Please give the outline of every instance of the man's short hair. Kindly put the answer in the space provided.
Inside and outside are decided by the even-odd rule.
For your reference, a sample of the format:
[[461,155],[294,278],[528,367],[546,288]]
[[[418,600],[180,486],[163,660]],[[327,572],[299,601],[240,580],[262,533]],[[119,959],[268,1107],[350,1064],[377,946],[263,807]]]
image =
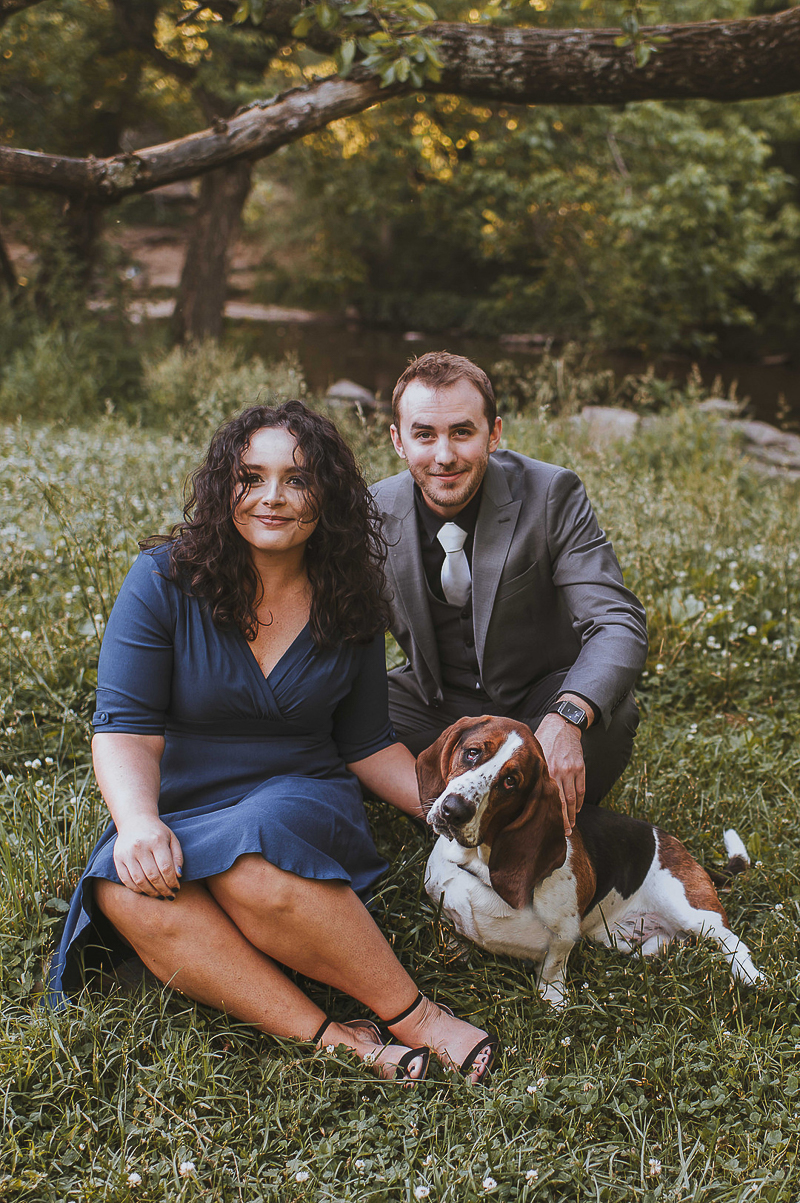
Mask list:
[[485,372],[468,358],[445,351],[427,353],[413,360],[399,378],[392,395],[392,410],[394,424],[399,428],[400,420],[399,403],[408,384],[416,379],[434,391],[454,384],[464,378],[474,385],[483,397],[485,415],[491,431],[497,416],[496,400],[491,382]]

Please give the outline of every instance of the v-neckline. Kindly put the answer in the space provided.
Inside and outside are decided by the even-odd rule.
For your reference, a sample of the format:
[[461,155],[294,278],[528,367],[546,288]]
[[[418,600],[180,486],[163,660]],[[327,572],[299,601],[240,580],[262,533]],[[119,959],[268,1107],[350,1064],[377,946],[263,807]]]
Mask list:
[[270,679],[284,660],[294,648],[298,641],[305,633],[308,629],[310,620],[307,620],[303,626],[275,663],[267,673],[264,673],[250,643],[241,631],[239,633],[246,646],[246,650],[255,667],[257,672],[265,682],[269,682]]

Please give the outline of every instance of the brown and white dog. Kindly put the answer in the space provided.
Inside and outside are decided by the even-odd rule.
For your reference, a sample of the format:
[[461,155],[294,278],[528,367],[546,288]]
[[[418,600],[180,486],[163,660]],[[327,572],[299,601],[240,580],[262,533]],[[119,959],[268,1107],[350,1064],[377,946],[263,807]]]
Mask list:
[[[537,964],[539,993],[556,1008],[565,1005],[566,960],[581,936],[621,951],[655,955],[674,938],[704,934],[721,947],[736,981],[752,985],[762,980],[746,946],[732,931],[711,879],[677,839],[651,824],[595,806],[583,806],[571,836],[565,837],[559,793],[549,774],[539,743],[526,725],[505,718],[485,717],[460,719],[417,759],[419,792],[430,825],[440,837],[427,863],[425,888],[432,899],[452,921],[457,931],[488,951],[528,958]],[[725,833],[732,874],[748,865],[747,852],[735,832]]]

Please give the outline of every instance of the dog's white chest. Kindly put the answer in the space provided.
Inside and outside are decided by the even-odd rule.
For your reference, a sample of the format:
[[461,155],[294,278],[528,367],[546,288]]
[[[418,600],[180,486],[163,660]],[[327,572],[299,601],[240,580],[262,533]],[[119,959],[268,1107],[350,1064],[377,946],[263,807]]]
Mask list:
[[434,904],[439,905],[459,933],[490,951],[541,961],[553,939],[554,931],[562,926],[565,914],[574,917],[578,924],[575,881],[569,866],[569,857],[562,868],[556,871],[536,890],[531,904],[518,910],[509,906],[492,888],[488,866],[478,849],[463,847],[441,835],[433,849],[426,868],[425,887]]

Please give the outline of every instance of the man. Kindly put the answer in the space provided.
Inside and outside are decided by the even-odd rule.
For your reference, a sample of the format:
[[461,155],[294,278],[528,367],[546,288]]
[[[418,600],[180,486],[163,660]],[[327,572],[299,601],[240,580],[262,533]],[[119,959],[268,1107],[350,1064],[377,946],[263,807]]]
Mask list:
[[393,395],[392,441],[409,470],[373,486],[389,548],[386,572],[392,599],[392,632],[409,660],[389,674],[390,712],[399,737],[416,755],[459,717],[494,713],[527,722],[537,736],[561,796],[566,831],[570,832],[583,801],[598,803],[628,764],[639,716],[631,690],[645,661],[647,646],[645,611],[624,584],[617,558],[597,522],[581,482],[573,472],[499,448],[502,427],[490,381],[481,369],[464,357],[436,351],[417,358],[401,376]]

